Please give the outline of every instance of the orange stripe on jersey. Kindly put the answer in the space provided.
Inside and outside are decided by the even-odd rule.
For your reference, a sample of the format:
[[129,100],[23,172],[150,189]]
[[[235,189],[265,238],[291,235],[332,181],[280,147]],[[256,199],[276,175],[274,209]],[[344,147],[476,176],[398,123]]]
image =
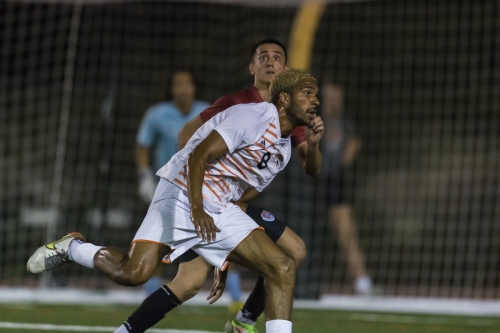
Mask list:
[[267,151],[264,146],[263,147],[260,143],[256,142],[255,141],[255,145],[256,145],[260,148]]
[[262,138],[270,144],[272,145],[275,143],[273,142],[265,137],[266,136],[262,136]]
[[220,182],[222,183],[227,190],[227,191],[231,192],[230,186],[227,184],[225,179],[224,178],[220,178],[219,181]]
[[269,123],[269,126],[275,129],[276,129],[276,127],[273,123]]
[[186,177],[186,176],[184,172],[180,171],[179,172],[178,174],[184,177],[185,179]]
[[[203,199],[212,204],[212,205],[214,204],[213,200],[212,200],[209,198],[204,194],[202,194]],[[228,206],[223,203],[221,203],[224,207]]]
[[[214,173],[216,172],[221,176],[225,176],[225,175],[221,170],[214,168],[210,168],[210,170],[208,171],[206,171],[206,175],[209,176],[213,177],[215,180],[213,181],[216,181],[221,182],[228,191],[231,192],[230,186],[227,184],[225,179],[223,178],[221,178],[215,179],[216,174]],[[213,173],[209,173],[209,171],[211,172]]]
[[220,203],[221,201],[222,203],[221,199],[214,189],[208,184],[209,183],[205,181],[203,182],[206,187],[216,196]]
[[261,158],[256,157],[250,149],[246,148],[245,149],[245,150],[249,155],[250,156],[258,163],[260,162]]
[[268,133],[277,139],[278,139],[278,137],[276,133],[272,131],[271,131],[268,129],[266,129],[267,134]]
[[250,171],[252,168],[252,167],[248,162],[244,156],[239,152],[236,152],[241,158],[245,163],[249,169]]
[[207,178],[208,178],[224,193],[226,193],[226,191],[219,183],[219,181],[218,181],[208,174],[205,174]]
[[183,183],[183,182],[176,178],[175,177],[173,181],[182,186],[186,188],[187,188],[187,185]]
[[[238,161],[234,159],[234,157],[230,155],[227,155],[227,161],[233,165],[240,173],[245,179],[245,180],[249,181],[249,180],[247,176],[245,171],[238,166]],[[235,161],[232,161],[233,160]]]
[[238,176],[226,167],[222,161],[220,161],[220,165],[228,172],[234,176],[234,177],[239,178]]

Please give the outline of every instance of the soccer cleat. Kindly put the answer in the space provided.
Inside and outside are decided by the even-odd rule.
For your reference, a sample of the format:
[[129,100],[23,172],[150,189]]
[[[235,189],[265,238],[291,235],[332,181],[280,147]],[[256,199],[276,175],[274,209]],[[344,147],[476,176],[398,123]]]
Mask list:
[[71,262],[68,251],[70,242],[75,239],[85,241],[85,239],[79,232],[72,232],[57,241],[44,245],[37,249],[33,255],[29,259],[27,263],[27,271],[31,273],[40,273],[62,265],[66,263]]
[[255,327],[254,325],[246,324],[243,323],[235,319],[232,319],[226,323],[225,328],[225,332],[228,333],[258,333],[258,331]]

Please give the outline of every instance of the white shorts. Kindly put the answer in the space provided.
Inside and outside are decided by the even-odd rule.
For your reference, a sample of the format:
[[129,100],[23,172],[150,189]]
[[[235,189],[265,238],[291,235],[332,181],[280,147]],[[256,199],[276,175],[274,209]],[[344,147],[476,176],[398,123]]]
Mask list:
[[136,242],[149,242],[168,245],[172,251],[162,259],[164,263],[170,263],[191,248],[210,264],[223,270],[227,265],[226,259],[230,252],[254,230],[262,228],[237,206],[232,204],[222,211],[216,211],[211,207],[210,212],[205,206],[205,211],[213,218],[215,225],[222,231],[216,233],[216,240],[211,243],[203,242],[201,238],[197,237],[190,215],[189,201],[186,192],[162,177],[156,189],[153,200],[145,217],[134,238],[132,244]]

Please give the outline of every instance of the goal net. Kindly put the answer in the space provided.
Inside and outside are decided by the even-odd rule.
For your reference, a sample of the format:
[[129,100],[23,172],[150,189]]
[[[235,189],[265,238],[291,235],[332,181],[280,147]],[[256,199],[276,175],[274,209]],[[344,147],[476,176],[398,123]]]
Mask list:
[[[296,157],[255,202],[284,221],[305,241],[309,253],[298,274],[297,297],[314,298],[326,293],[351,294],[360,268],[351,268],[336,219],[355,220],[365,270],[380,294],[431,297],[492,298],[499,297],[500,201],[499,93],[500,89],[500,22],[497,1],[403,1],[330,1],[325,6],[312,41],[311,70],[322,86],[332,82],[345,93],[343,132],[326,131],[321,149],[327,149],[326,139],[341,135],[359,139],[361,150],[350,159],[343,153],[334,161],[325,157],[323,175],[317,181],[305,175]],[[29,275],[25,268],[28,257],[40,245],[77,229],[95,244],[111,244],[126,250],[148,207],[139,199],[134,153],[136,132],[146,109],[157,101],[165,76],[177,67],[192,67],[198,80],[198,98],[211,102],[223,95],[252,86],[253,79],[248,72],[249,50],[259,40],[272,37],[288,45],[300,2],[270,1],[81,1],[0,1],[0,268],[0,286],[69,286],[83,288],[102,287],[104,277],[77,265],[68,265],[49,274]],[[254,274],[242,271],[245,288],[253,286]],[[342,177],[327,175],[343,168]],[[175,271],[172,267],[164,278],[171,278]],[[331,191],[332,186],[342,187],[341,193]],[[322,101],[328,96],[322,89]]]

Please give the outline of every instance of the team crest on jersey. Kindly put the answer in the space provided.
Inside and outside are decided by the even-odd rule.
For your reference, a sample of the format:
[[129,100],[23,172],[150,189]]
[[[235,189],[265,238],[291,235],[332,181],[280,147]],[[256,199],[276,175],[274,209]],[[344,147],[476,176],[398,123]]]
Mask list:
[[268,222],[271,222],[275,220],[275,218],[271,213],[264,210],[263,210],[261,214],[262,219]]
[[272,156],[271,158],[274,163],[278,169],[281,169],[283,165],[284,161],[284,159],[283,155],[278,153],[278,154]]

